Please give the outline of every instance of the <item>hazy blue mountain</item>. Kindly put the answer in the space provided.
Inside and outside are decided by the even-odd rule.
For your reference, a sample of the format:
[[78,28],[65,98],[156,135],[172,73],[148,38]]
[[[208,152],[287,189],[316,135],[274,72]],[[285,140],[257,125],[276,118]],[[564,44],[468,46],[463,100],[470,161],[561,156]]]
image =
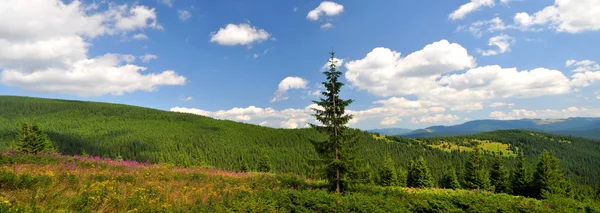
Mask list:
[[399,128],[386,128],[382,129],[378,129],[368,130],[369,132],[378,133],[382,135],[390,135],[388,136],[395,135],[401,135],[409,133],[413,131],[413,129]]
[[538,131],[591,138],[600,138],[600,118],[571,117],[573,118],[559,119],[532,119],[510,120],[476,120],[453,126],[432,126],[427,128],[415,130],[401,135],[408,137],[450,136],[485,132],[497,130],[514,129],[518,129]]

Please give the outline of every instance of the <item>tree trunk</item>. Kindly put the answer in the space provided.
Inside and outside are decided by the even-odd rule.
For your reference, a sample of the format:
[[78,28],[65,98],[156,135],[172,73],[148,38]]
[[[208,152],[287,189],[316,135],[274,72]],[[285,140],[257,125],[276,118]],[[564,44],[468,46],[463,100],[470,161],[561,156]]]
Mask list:
[[[334,137],[336,141],[335,148],[335,157],[336,163],[339,159],[339,142],[337,136],[338,127],[336,123],[337,117],[336,99],[335,94],[334,96],[332,92],[333,107],[333,111],[334,111],[333,115],[334,133]],[[340,193],[341,192],[340,183],[340,169],[338,165],[336,165],[336,193]],[[332,84],[333,88],[335,84]],[[333,89],[332,87],[332,91],[334,91]]]

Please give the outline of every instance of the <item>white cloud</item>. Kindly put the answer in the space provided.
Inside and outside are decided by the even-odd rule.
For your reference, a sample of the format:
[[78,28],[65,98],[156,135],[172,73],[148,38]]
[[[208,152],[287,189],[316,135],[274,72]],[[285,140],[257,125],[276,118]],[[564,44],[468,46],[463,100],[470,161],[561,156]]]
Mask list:
[[499,111],[495,111],[490,113],[490,117],[501,120],[512,120],[526,118],[534,118],[538,115],[533,111],[529,111],[525,109],[516,109],[506,113]]
[[478,52],[484,56],[491,56],[500,54],[505,53],[510,51],[510,46],[515,43],[515,38],[512,37],[505,34],[501,34],[501,35],[496,36],[489,39],[488,47],[489,46],[496,46],[497,48],[498,49],[485,50],[477,49]]
[[254,59],[256,59],[260,56],[258,54],[254,53],[253,56]]
[[91,44],[87,41],[99,36],[108,35],[125,34],[150,28],[163,29],[157,21],[155,10],[142,5],[118,5],[110,2],[104,11],[98,11],[98,5],[87,5],[77,1],[73,1],[67,4],[59,0],[32,0],[28,1],[14,0],[0,1],[0,8],[11,8],[0,13],[0,80],[5,85],[18,87],[33,91],[72,94],[83,96],[98,96],[108,94],[118,95],[139,90],[146,91],[154,91],[157,87],[165,85],[184,85],[187,78],[178,75],[173,71],[168,70],[161,73],[153,73],[141,74],[147,68],[131,64],[135,61],[135,57],[127,54],[106,54],[94,57],[88,57],[88,48]]
[[233,24],[229,24],[224,28],[220,28],[218,32],[211,32],[211,42],[215,42],[221,45],[229,46],[240,45],[250,45],[253,43],[259,43],[266,40],[272,36],[268,32],[263,29],[258,29],[245,23],[237,25]]
[[313,91],[309,91],[308,94],[310,96],[319,96],[321,95],[321,91],[320,90],[317,90]]
[[511,120],[527,118],[541,118],[539,119],[548,118],[557,118],[580,117],[600,117],[600,109],[595,108],[573,107],[575,106],[560,110],[547,109],[545,110],[535,110],[517,109],[507,112],[495,111],[490,113],[490,117],[497,119],[504,120]]
[[[459,26],[456,31],[467,31],[472,33],[475,37],[480,38],[482,37],[483,33],[483,32],[487,32],[492,33],[498,31],[502,31],[508,29],[514,29],[515,27],[511,25],[506,25],[499,17],[495,17],[495,18],[488,20],[482,21],[478,21],[474,22],[467,26],[465,25]],[[484,28],[486,29],[481,29]]]
[[156,55],[150,54],[146,54],[142,56],[140,56],[140,60],[141,58],[142,62],[146,62],[146,63],[150,61],[150,60],[157,59],[158,59],[158,56]]
[[188,97],[184,97],[180,98],[180,101],[185,101],[185,102],[193,100],[193,97],[189,96]]
[[106,54],[106,55],[91,59],[85,59],[76,62],[66,69],[49,67],[49,68],[37,70],[32,73],[26,73],[16,70],[10,69],[6,69],[0,74],[0,78],[3,83],[9,86],[16,86],[27,90],[45,92],[72,94],[80,96],[99,96],[107,94],[117,95],[121,95],[139,90],[146,91],[155,91],[158,86],[169,85],[184,85],[187,79],[170,70],[159,73],[155,73],[142,75],[140,71],[145,71],[147,68],[129,64],[123,65],[122,58],[114,54]]
[[[333,58],[333,62],[337,69],[338,69],[344,64],[344,60],[339,58]],[[325,71],[329,70],[332,63],[332,59],[328,59],[326,63],[321,67],[321,71]]]
[[418,119],[413,117],[410,122],[417,124],[422,123],[451,123],[455,121],[460,120],[460,117],[456,115],[448,114],[435,114],[437,115],[426,116],[422,116]]
[[221,119],[225,119],[270,126],[273,127],[292,128],[305,127],[308,121],[313,122],[315,121],[311,117],[312,112],[311,108],[320,108],[316,104],[312,104],[303,109],[292,109],[276,110],[272,108],[263,108],[252,106],[245,108],[235,108],[228,110],[219,110],[213,112],[199,109],[179,107],[173,107],[169,111],[196,114]]
[[271,101],[271,102],[275,102],[279,101],[286,100],[288,99],[287,95],[287,91],[291,89],[306,89],[307,87],[308,81],[299,77],[287,77],[281,81],[275,94],[275,96]]
[[475,59],[467,54],[467,50],[458,44],[449,42],[445,40],[442,40],[425,46],[423,49],[410,54],[404,58],[401,58],[400,53],[386,48],[379,47],[372,50],[365,58],[348,62],[345,65],[347,70],[345,76],[352,86],[362,90],[366,90],[373,94],[381,96],[419,94],[434,88],[438,87],[434,80],[441,74],[457,70],[473,67],[475,66]]
[[173,5],[173,0],[158,0],[158,2],[165,5],[169,7],[172,7]]
[[537,25],[547,25],[551,28],[559,32],[578,33],[588,31],[595,31],[600,30],[600,5],[597,0],[556,0],[554,4],[543,9],[531,15],[525,12],[517,13],[514,17],[514,21],[517,26],[524,29],[530,28]]
[[599,83],[600,83],[600,66],[595,61],[587,60],[578,61],[576,60],[569,60],[565,63],[567,67],[574,67],[573,72],[576,72],[572,76],[571,84],[574,86],[585,87]]
[[148,36],[142,33],[139,33],[134,35],[133,34],[132,38],[138,40],[149,40]]
[[[440,91],[453,92],[457,95],[468,95],[465,98],[484,100],[495,98],[507,98],[511,97],[526,98],[530,98],[548,95],[554,95],[565,94],[570,92],[569,80],[559,70],[551,70],[544,68],[537,68],[530,71],[519,71],[515,68],[505,68],[496,65],[492,66],[487,66],[471,69],[462,74],[455,74],[442,77],[439,82],[448,86]],[[460,98],[450,95],[446,97]]]
[[[383,123],[390,123],[392,118],[399,121],[402,117],[420,115],[445,112],[445,108],[438,105],[438,104],[426,101],[418,100],[414,101],[403,98],[392,97],[392,98],[385,100],[381,100],[373,102],[375,104],[382,105],[363,110],[347,110],[346,112],[354,115],[354,119],[349,123],[355,124],[361,121],[371,119],[382,119],[387,121]],[[391,118],[384,119],[389,116]]]
[[323,16],[335,16],[340,14],[345,11],[344,10],[344,6],[334,2],[328,1],[322,1],[318,7],[312,10],[307,14],[307,18],[314,21],[318,20]]
[[514,105],[514,103],[509,103],[499,102],[495,102],[491,104],[490,103],[490,107],[495,108],[507,106],[510,108],[512,108]]
[[600,65],[595,62],[596,61],[586,60],[579,61],[575,60],[567,60],[565,64],[566,64],[566,67],[577,67],[572,71],[575,72],[596,72],[600,71]]
[[115,28],[124,31],[128,31],[139,30],[147,28],[164,29],[157,21],[157,16],[154,8],[151,9],[145,6],[135,6],[128,8],[126,4],[121,6],[116,6],[115,9],[117,11],[108,11],[114,13],[115,24],[114,25]]
[[298,7],[294,7],[293,10],[293,12],[297,12],[298,11]]
[[331,23],[326,23],[322,25],[321,26],[320,28],[324,30],[326,30],[332,28],[333,28],[333,24]]
[[599,99],[600,99],[600,91],[598,90],[594,92],[594,95],[596,95],[596,98]]
[[184,22],[193,16],[192,15],[190,12],[191,11],[185,10],[178,10],[177,13],[178,11],[178,16],[181,21]]
[[[482,103],[494,99],[503,99],[512,97],[523,98],[529,98],[550,95],[568,94],[571,90],[568,78],[560,71],[543,68],[539,68],[528,71],[519,71],[515,68],[503,68],[496,65],[473,68],[476,63],[463,47],[443,40],[426,46],[425,48],[402,58],[399,53],[386,48],[376,48],[363,59],[347,62],[345,66],[347,71],[345,75],[351,86],[361,90],[365,90],[377,96],[412,95],[416,96],[419,100],[433,102],[456,111],[469,111],[482,109]],[[463,73],[455,72],[466,68],[472,68]]]
[[469,14],[478,10],[482,7],[494,7],[495,5],[494,0],[471,0],[471,2],[462,5],[457,9],[454,11],[449,15],[449,19],[453,20],[457,20],[462,19],[468,14]]
[[[316,122],[312,116],[313,112],[312,108],[323,109],[314,103],[302,109],[294,109],[292,108],[280,110],[276,110],[272,108],[262,108],[251,106],[244,108],[235,108],[228,110],[209,111],[198,109],[178,107],[171,108],[171,111],[189,113],[221,119],[233,120],[273,127],[294,128],[306,127],[307,122],[315,123]],[[403,117],[442,113],[446,110],[442,107],[434,106],[430,106],[431,103],[423,102],[419,104],[411,103],[407,100],[401,100],[402,98],[377,101],[374,103],[382,105],[364,110],[346,110],[346,114],[350,114],[354,115],[354,119],[349,122],[351,126],[361,121],[371,119],[378,119],[380,123],[392,125],[393,121],[400,121]]]
[[397,123],[397,122],[401,120],[401,118],[397,116],[392,116],[394,117],[386,117],[382,120],[380,121],[380,125],[387,126],[393,125]]
[[482,110],[483,108],[483,107],[482,103],[476,102],[474,103],[468,103],[458,104],[454,106],[451,107],[451,110],[454,111],[465,111],[469,112],[471,111]]

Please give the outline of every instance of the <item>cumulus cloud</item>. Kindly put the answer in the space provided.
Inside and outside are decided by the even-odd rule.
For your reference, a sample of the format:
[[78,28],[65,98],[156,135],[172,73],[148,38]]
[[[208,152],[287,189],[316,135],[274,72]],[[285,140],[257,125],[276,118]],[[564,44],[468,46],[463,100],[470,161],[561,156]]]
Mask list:
[[183,101],[185,102],[193,100],[193,97],[189,96],[187,97],[183,97],[178,100]]
[[462,19],[467,15],[478,10],[483,7],[494,7],[495,5],[494,0],[471,0],[471,1],[467,3],[462,5],[457,9],[454,11],[449,15],[449,19],[453,20],[457,20]]
[[132,36],[132,38],[136,40],[149,40],[149,37],[146,35],[142,33],[138,33]]
[[268,126],[272,127],[291,128],[296,128],[305,127],[308,122],[314,122],[314,119],[311,118],[312,108],[322,109],[317,104],[312,104],[302,109],[292,109],[276,110],[272,108],[262,108],[254,106],[250,106],[245,108],[233,108],[229,110],[208,111],[199,109],[179,107],[170,108],[170,111],[177,112],[188,113],[211,117],[221,119],[225,119]]
[[491,56],[500,54],[505,53],[510,51],[510,46],[516,42],[515,38],[507,35],[506,34],[502,34],[497,36],[496,36],[489,39],[488,47],[489,46],[495,46],[498,48],[496,49],[487,50],[477,49],[478,50],[476,51],[483,55],[481,56]]
[[235,25],[237,24],[229,24],[225,27],[220,29],[216,32],[212,32],[210,41],[217,44],[222,45],[228,46],[243,45],[250,45],[254,43],[259,43],[266,40],[272,36],[268,32],[263,29],[259,29],[246,23]]
[[493,98],[507,98],[511,97],[526,98],[530,98],[548,95],[556,95],[570,93],[569,79],[563,75],[563,73],[557,70],[551,70],[544,68],[537,68],[530,71],[519,71],[515,68],[505,68],[495,65],[493,66],[487,66],[471,69],[462,74],[455,74],[442,77],[439,81],[441,84],[448,85],[441,91],[454,92],[457,94],[467,95],[471,98],[482,100]]
[[571,84],[574,86],[585,87],[596,84],[600,83],[600,66],[595,61],[587,60],[578,61],[576,60],[568,60],[565,65],[568,67],[574,68],[572,71],[576,73],[572,75]]
[[186,10],[178,10],[177,13],[178,11],[178,16],[181,21],[184,22],[190,18],[192,17],[192,15],[190,11]]
[[321,17],[326,16],[336,16],[344,12],[344,6],[340,4],[330,1],[322,1],[318,7],[312,10],[307,14],[307,18],[314,21],[319,20]]
[[[333,63],[336,67],[337,68],[341,67],[344,63],[344,60],[339,58],[333,58]],[[325,71],[329,70],[332,63],[332,59],[328,59],[326,63],[321,67],[321,71]]]
[[440,74],[472,67],[475,66],[475,59],[467,54],[467,50],[458,44],[449,42],[445,40],[442,40],[425,46],[423,49],[410,54],[403,59],[398,52],[386,48],[380,47],[374,49],[362,59],[347,62],[345,66],[347,70],[345,76],[353,86],[381,96],[404,95],[419,93],[436,87],[435,83],[431,78],[437,78]]
[[456,115],[448,114],[437,114],[435,115],[430,115],[422,116],[418,119],[413,117],[410,122],[417,124],[424,123],[451,123],[455,121],[460,120],[460,117]]
[[385,123],[391,125],[392,120],[399,121],[403,117],[428,114],[445,112],[445,108],[440,106],[438,104],[431,102],[419,100],[409,100],[402,97],[393,97],[388,99],[375,101],[372,103],[379,105],[377,106],[362,110],[346,110],[347,113],[354,115],[354,117],[350,122],[354,124],[369,119],[381,119],[380,124]]
[[490,113],[490,117],[497,119],[504,120],[511,120],[529,118],[557,118],[580,117],[596,117],[600,116],[600,109],[594,108],[577,107],[573,106],[565,109],[559,110],[552,109],[538,110],[515,109],[511,111],[507,112],[495,111]]
[[482,37],[483,33],[483,32],[487,32],[491,33],[508,29],[512,29],[516,28],[512,25],[507,25],[503,22],[501,18],[497,17],[494,18],[489,20],[484,20],[476,21],[467,26],[465,25],[459,26],[456,31],[467,31],[472,33],[475,37],[480,38]]
[[29,1],[13,0],[9,0],[0,2],[2,8],[28,8],[23,10],[11,9],[0,12],[0,80],[3,84],[33,91],[72,94],[83,96],[98,96],[108,94],[119,95],[140,90],[145,91],[155,91],[159,86],[168,85],[184,85],[187,79],[172,71],[168,70],[161,73],[152,73],[142,74],[147,68],[131,64],[136,58],[126,54],[106,54],[94,57],[88,57],[88,48],[91,44],[87,42],[96,37],[104,35],[114,35],[149,29],[163,29],[157,20],[155,9],[140,5],[131,6],[109,3],[105,10],[100,11],[98,5],[87,5],[77,1],[66,3],[59,0],[33,0]]
[[[208,111],[200,109],[177,107],[171,108],[171,111],[189,113],[211,117],[219,119],[225,119],[274,127],[289,128],[299,128],[306,127],[307,123],[314,123],[316,122],[311,115],[315,112],[311,109],[324,109],[316,104],[312,104],[304,108],[296,109],[292,108],[280,110],[276,110],[272,108],[263,108],[252,106],[244,108],[235,108],[228,110]],[[391,98],[386,100],[374,101],[378,106],[362,110],[346,110],[346,114],[351,114],[355,117],[348,123],[352,126],[361,121],[372,119],[379,120],[380,124],[385,125],[392,125],[396,122],[400,121],[404,117],[441,113],[445,112],[445,108],[432,105],[434,103],[407,100],[403,98]]]
[[142,62],[146,62],[146,63],[150,61],[150,60],[157,59],[158,59],[158,56],[156,55],[150,54],[146,54],[142,56],[140,56],[140,60],[141,58]]
[[278,89],[275,93],[275,97],[271,100],[271,102],[275,102],[279,101],[286,100],[288,99],[287,94],[288,90],[293,89],[306,89],[307,87],[308,81],[299,77],[287,77],[281,81],[278,87]]
[[398,116],[395,116],[391,117],[386,117],[382,120],[380,121],[380,125],[387,126],[393,125],[397,123],[397,122],[401,120],[402,119]]
[[495,102],[491,104],[490,103],[490,107],[495,108],[507,106],[507,107],[512,108],[514,105],[514,103],[509,103],[499,102]]
[[155,91],[158,86],[171,85],[184,85],[186,82],[186,78],[178,75],[174,71],[168,70],[161,73],[154,73],[144,75],[140,73],[148,68],[127,64],[122,64],[123,60],[118,55],[112,54],[106,54],[106,55],[90,59],[79,60],[66,69],[49,67],[49,68],[37,70],[31,73],[25,73],[18,70],[10,69],[6,69],[0,74],[1,82],[9,86],[14,86],[33,91],[72,94],[83,96],[99,96],[107,94],[117,95],[121,95],[139,90],[146,91]]
[[308,94],[310,96],[320,96],[322,92],[320,90],[316,90],[314,91],[309,91]]
[[331,23],[326,23],[322,25],[321,26],[320,28],[324,30],[325,30],[329,29],[333,27],[333,24]]
[[600,4],[595,0],[556,0],[554,4],[543,9],[531,15],[525,12],[517,13],[513,18],[516,25],[520,28],[527,29],[536,26],[546,25],[550,28],[559,32],[578,33],[588,31],[595,31],[600,30]]
[[[561,71],[542,68],[537,68],[530,71],[519,71],[515,68],[503,68],[497,65],[479,67],[475,68],[475,61],[462,46],[444,40],[428,45],[421,50],[402,58],[399,53],[386,48],[377,48],[367,54],[365,58],[348,62],[345,66],[347,70],[345,76],[351,86],[361,90],[365,90],[375,95],[384,96],[412,95],[417,96],[419,100],[433,102],[445,107],[450,107],[454,111],[470,111],[482,109],[482,102],[495,99],[501,99],[513,97],[524,98],[531,98],[540,96],[565,94],[570,92],[569,80]],[[455,72],[467,68],[472,68],[463,73]]]
[[462,103],[451,107],[451,110],[454,111],[466,111],[468,112],[472,111],[481,110],[483,109],[483,107],[482,103],[476,102],[472,103]]

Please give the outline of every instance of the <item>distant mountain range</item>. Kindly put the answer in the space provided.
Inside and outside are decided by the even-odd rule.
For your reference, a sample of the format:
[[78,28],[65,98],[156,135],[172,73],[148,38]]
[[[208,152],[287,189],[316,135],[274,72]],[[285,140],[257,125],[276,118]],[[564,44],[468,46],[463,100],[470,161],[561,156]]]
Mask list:
[[596,139],[600,139],[600,118],[571,117],[564,119],[532,119],[510,120],[476,120],[453,126],[432,126],[427,128],[406,132],[409,129],[396,128],[371,130],[369,131],[387,135],[401,135],[407,137],[412,137],[450,136],[479,133],[497,130],[516,129],[528,130],[576,136]]
[[415,129],[397,128],[386,128],[382,129],[378,129],[368,130],[369,132],[378,133],[382,135],[386,135],[390,136],[395,135],[402,135],[413,132],[414,130]]

